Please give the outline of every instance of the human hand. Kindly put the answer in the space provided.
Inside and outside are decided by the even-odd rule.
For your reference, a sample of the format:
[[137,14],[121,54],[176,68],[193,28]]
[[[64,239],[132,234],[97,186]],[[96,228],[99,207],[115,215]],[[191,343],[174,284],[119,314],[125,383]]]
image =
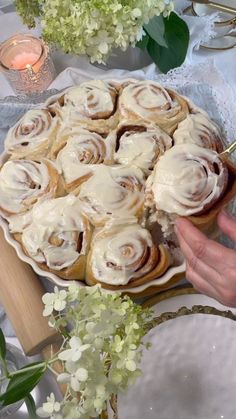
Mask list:
[[[201,232],[188,220],[184,218],[177,218],[175,224],[175,229],[181,249],[186,259],[186,277],[194,286],[198,290],[202,293],[214,298],[223,304],[232,307],[236,307],[236,251],[228,248],[214,241],[209,239]],[[223,232],[236,242],[236,219],[231,218],[226,212],[222,211],[217,218],[218,225]]]

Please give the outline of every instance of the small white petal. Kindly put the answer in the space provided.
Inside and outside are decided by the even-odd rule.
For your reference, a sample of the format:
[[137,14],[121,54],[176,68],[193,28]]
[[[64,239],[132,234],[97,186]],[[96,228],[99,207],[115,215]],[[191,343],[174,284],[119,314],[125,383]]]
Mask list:
[[134,10],[133,8],[132,15],[132,16],[136,18],[141,16],[142,14],[141,10],[139,8],[135,8]]
[[66,306],[66,302],[63,300],[57,299],[54,304],[54,309],[57,311],[62,311]]
[[72,377],[71,380],[71,386],[74,391],[79,391],[80,389],[80,384],[78,380],[74,377]]
[[70,380],[70,374],[66,373],[62,373],[57,377],[57,381],[60,383],[68,383]]
[[43,295],[42,300],[44,304],[53,304],[55,297],[55,295],[51,293],[47,293]]
[[88,349],[88,347],[89,349],[91,345],[89,344],[84,344],[86,345],[82,345],[80,348],[81,353],[82,352]]
[[50,315],[51,313],[52,315],[53,309],[53,305],[49,305],[45,306],[45,307],[43,311],[43,316],[46,317]]
[[132,372],[136,370],[136,363],[132,360],[128,360],[125,365],[126,365],[126,368],[130,371]]
[[73,336],[70,340],[69,345],[70,343],[70,347],[74,349],[74,348],[76,349],[81,346],[82,343],[79,337]]
[[61,407],[59,402],[55,402],[54,405],[54,410],[55,412],[59,412]]
[[104,42],[104,41],[100,43],[98,47],[99,51],[103,54],[106,54],[108,51],[108,46],[107,42]]
[[80,350],[76,350],[78,351],[75,351],[72,353],[71,360],[74,362],[78,361],[81,357],[82,353],[81,354]]
[[64,300],[67,296],[67,292],[65,290],[61,290],[59,293],[59,298]]
[[76,372],[76,377],[79,381],[83,381],[82,382],[87,380],[88,376],[88,371],[84,368],[79,368]]
[[50,414],[53,413],[54,407],[53,403],[50,401],[49,402],[43,403],[43,410],[48,413]]
[[71,349],[67,349],[69,350],[66,350],[58,354],[58,358],[61,360],[71,360],[72,353],[73,353]]
[[43,407],[41,407],[36,410],[37,415],[43,418],[47,418],[51,415],[49,414],[48,413],[44,411]]

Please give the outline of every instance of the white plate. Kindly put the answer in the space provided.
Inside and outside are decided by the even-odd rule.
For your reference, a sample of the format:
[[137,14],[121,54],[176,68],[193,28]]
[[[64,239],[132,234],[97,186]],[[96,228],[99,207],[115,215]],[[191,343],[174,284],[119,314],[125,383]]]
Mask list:
[[214,38],[209,41],[209,42],[202,45],[201,44],[201,48],[212,50],[221,51],[231,49],[236,47],[236,36],[230,35],[231,34],[227,35],[226,35],[220,38]]
[[[236,343],[236,322],[219,316],[200,314],[193,314],[165,322],[148,333],[146,340],[152,343],[151,349],[144,351],[141,366],[143,374],[128,392],[118,397],[118,419],[232,419],[236,417],[236,369],[235,365]],[[195,304],[210,305],[218,308],[227,309],[212,299],[199,295],[185,295],[162,301],[154,307],[156,315],[168,311],[174,311],[184,305],[190,308]]]
[[13,3],[13,0],[0,0],[0,9],[3,8],[4,8]]

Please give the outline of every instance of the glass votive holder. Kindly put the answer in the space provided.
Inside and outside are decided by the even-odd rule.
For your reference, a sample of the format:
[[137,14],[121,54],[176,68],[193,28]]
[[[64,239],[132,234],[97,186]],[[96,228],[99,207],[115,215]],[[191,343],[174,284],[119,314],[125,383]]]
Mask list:
[[20,34],[16,34],[2,43],[0,47],[0,67],[15,93],[24,95],[36,92],[42,92],[48,87],[55,77],[55,69],[49,53],[49,48],[42,40],[30,35]]
[[[8,371],[13,372],[21,368],[27,364],[28,360],[20,349],[15,346],[11,344],[7,343],[6,348],[7,348],[6,355],[6,362]],[[14,418],[14,413],[20,408],[23,403],[23,400],[19,400],[21,401],[15,403],[8,406],[0,406],[0,419],[4,419],[10,417]],[[3,394],[6,390],[9,380],[4,378],[2,381],[2,377],[4,376],[4,369],[0,360],[0,393]]]

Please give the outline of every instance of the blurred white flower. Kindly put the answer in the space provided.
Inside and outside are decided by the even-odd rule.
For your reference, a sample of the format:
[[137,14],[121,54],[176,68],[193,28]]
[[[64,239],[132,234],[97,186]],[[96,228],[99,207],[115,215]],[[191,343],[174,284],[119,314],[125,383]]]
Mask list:
[[88,371],[84,368],[78,368],[75,363],[74,365],[70,364],[70,369],[66,368],[70,371],[61,374],[57,377],[57,381],[60,383],[64,383],[66,384],[70,383],[71,387],[74,391],[79,391],[80,389],[80,383],[86,381],[88,377]]
[[47,293],[43,295],[42,300],[45,305],[44,311],[43,312],[43,316],[49,316],[53,311],[54,310],[59,312],[65,309],[66,305],[67,292],[65,290],[61,290],[59,291],[58,287],[54,287],[54,293]]
[[90,348],[90,344],[87,344],[83,345],[81,339],[75,336],[74,336],[70,339],[69,344],[69,345],[71,349],[68,349],[61,352],[58,356],[60,360],[76,362],[77,361],[81,358],[82,354],[82,352]]
[[[141,37],[141,33],[143,25],[156,15],[162,13],[166,17],[173,8],[173,2],[170,0],[135,0],[126,0],[125,3],[120,0],[90,0],[88,6],[86,1],[75,2],[75,0],[59,1],[43,0],[43,17],[42,21],[44,36],[48,41],[59,44],[64,50],[78,54],[87,54],[90,58],[91,62],[105,62],[107,58],[114,48],[120,48],[125,51],[130,45],[134,47],[136,43]],[[106,33],[105,37],[100,33]]]
[[47,402],[43,403],[42,407],[38,408],[36,414],[37,412],[37,415],[44,418],[59,419],[63,419],[63,417],[61,413],[59,413],[61,408],[60,403],[56,401],[55,400],[55,396],[52,392],[48,398],[47,396]]

